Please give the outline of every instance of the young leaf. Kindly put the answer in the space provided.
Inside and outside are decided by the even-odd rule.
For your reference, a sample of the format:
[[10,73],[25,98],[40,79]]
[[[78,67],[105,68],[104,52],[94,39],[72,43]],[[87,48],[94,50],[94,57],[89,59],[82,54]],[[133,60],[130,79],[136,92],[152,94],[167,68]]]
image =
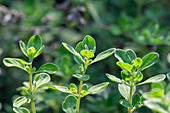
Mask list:
[[33,89],[35,92],[37,88],[40,87],[45,84],[49,82],[51,78],[50,77],[47,73],[41,73],[36,75],[35,75],[33,83],[34,87]]
[[83,40],[83,47],[87,48],[86,47],[86,45],[88,49],[86,49],[92,51],[92,53],[95,53],[96,45],[95,40],[90,36],[88,35],[87,34]]
[[87,50],[83,50],[79,53],[84,57],[89,58],[93,58],[94,56],[95,55],[91,52]]
[[69,89],[65,86],[61,86],[54,85],[50,86],[49,87],[51,88],[65,93],[71,93]]
[[127,72],[123,70],[122,72],[121,70],[121,76],[123,80],[126,80],[127,76],[128,78],[128,73]]
[[129,63],[117,62],[116,64],[123,69],[128,70],[126,71],[132,72],[132,67],[133,69],[132,65],[128,64]]
[[27,52],[27,47],[24,42],[20,40],[19,42],[21,51],[28,57]]
[[90,76],[88,75],[75,74],[71,75],[74,77],[75,77],[80,81],[85,81],[89,80]]
[[109,49],[104,51],[98,54],[95,59],[91,62],[91,64],[97,62],[106,58],[110,56],[114,53],[115,49],[116,48],[111,48]]
[[52,74],[56,73],[59,69],[58,66],[52,63],[47,63],[43,65],[35,72],[37,73],[44,72],[48,72],[46,73]]
[[83,42],[80,42],[76,45],[75,50],[76,51],[79,53],[83,50],[85,50],[85,47],[83,47]]
[[108,87],[106,86],[110,83],[109,82],[105,82],[103,83],[102,83],[95,85],[90,88],[89,89],[87,92],[89,94],[94,94],[98,93],[98,92],[106,87]]
[[21,108],[13,108],[13,111],[16,113],[30,113],[28,109],[24,107],[19,107]]
[[133,94],[132,102],[134,106],[137,105],[138,102],[139,104],[140,100],[140,95],[139,94],[135,94],[134,96]]
[[161,74],[150,78],[143,82],[136,84],[139,85],[150,83],[154,83],[163,81],[166,77],[164,74]]
[[27,48],[34,47],[37,52],[41,47],[42,45],[42,40],[40,36],[39,35],[36,35],[32,36],[28,42]]
[[126,50],[126,53],[125,53],[127,57],[126,59],[127,63],[132,64],[132,62],[136,59],[136,55],[134,51],[130,49]]
[[70,91],[75,94],[77,93],[77,86],[73,83],[71,83],[70,86]]
[[121,62],[127,63],[126,62],[126,52],[124,50],[120,49],[116,49],[115,53],[115,57]]
[[138,72],[136,78],[134,78],[134,81],[139,82],[143,79],[143,74],[140,72]]
[[87,91],[86,90],[82,90],[81,93],[84,97],[85,96],[87,95]]
[[81,56],[78,52],[75,51],[73,47],[65,43],[62,43],[64,47],[74,55],[84,62],[83,58]]
[[[130,91],[130,87],[124,84],[118,84],[118,89],[122,96],[127,100],[129,99]],[[132,95],[135,93],[136,89],[136,87],[134,86],[132,91]]]
[[24,63],[25,64],[29,65],[28,64],[30,65],[31,64],[23,60],[14,58],[5,58],[4,57],[3,62],[7,67],[17,67],[22,69],[26,71]]
[[121,85],[122,81],[120,79],[114,76],[107,73],[106,74],[106,75],[110,80],[119,84],[120,83]]
[[126,99],[122,99],[118,102],[125,107],[131,107],[133,106],[129,103],[130,102],[126,100]]
[[70,95],[66,97],[62,105],[63,112],[64,111],[67,113],[75,113],[76,112],[77,98],[74,96],[70,96]]
[[87,84],[83,84],[82,86],[82,90],[83,90],[87,91],[88,89],[88,85]]
[[44,44],[36,53],[34,56],[34,58],[35,58],[40,55],[43,51],[44,49]]
[[18,97],[18,98],[14,100],[13,106],[17,108],[18,108],[24,104],[28,102],[28,98],[24,97],[25,96],[22,96]]
[[159,58],[159,55],[158,54],[153,52],[154,53],[150,53],[146,55],[142,58],[142,63],[140,67],[139,66],[138,70],[141,71],[151,66],[157,62]]
[[33,47],[29,47],[31,48],[28,48],[27,52],[29,59],[33,59],[36,52],[35,48]]
[[136,58],[133,63],[134,66],[136,67],[140,67],[142,63],[142,59],[140,58]]

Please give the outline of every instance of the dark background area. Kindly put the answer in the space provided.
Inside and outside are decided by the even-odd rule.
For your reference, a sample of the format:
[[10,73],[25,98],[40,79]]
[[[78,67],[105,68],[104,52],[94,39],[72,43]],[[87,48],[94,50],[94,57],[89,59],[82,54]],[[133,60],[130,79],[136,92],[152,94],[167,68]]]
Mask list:
[[[19,45],[19,39],[26,43],[32,35],[39,34],[42,38],[45,49],[41,55],[36,58],[33,65],[38,68],[42,64],[48,62],[53,62],[60,67],[60,71],[56,74],[51,76],[53,84],[64,85],[68,85],[72,82],[75,82],[78,86],[78,81],[74,78],[72,78],[72,74],[78,72],[78,66],[74,60],[72,55],[62,46],[61,42],[66,42],[74,47],[79,41],[83,39],[86,34],[91,35],[96,40],[97,46],[96,55],[102,51],[112,47],[124,49],[133,49],[139,57],[142,57],[148,53],[154,51],[160,54],[159,62],[143,72],[144,76],[144,80],[157,74],[170,72],[170,21],[170,0],[0,0],[0,113],[12,113],[12,104],[14,99],[19,95],[21,95],[19,87],[23,85],[23,81],[28,81],[28,74],[17,68],[9,68],[5,67],[2,61],[4,57],[17,57],[27,60],[20,50]],[[93,96],[88,96],[82,99],[81,108],[81,113],[126,113],[126,108],[125,108],[119,104],[119,100],[122,98],[117,89],[117,85],[109,80],[105,75],[105,73],[111,73],[120,78],[120,68],[116,64],[116,59],[112,54],[112,56],[103,61],[94,64],[89,67],[87,72],[91,77],[87,84],[95,84],[106,81],[110,82],[109,86],[101,92]],[[57,91],[48,89],[42,95],[38,95],[37,98],[36,105],[38,113],[63,113],[61,105],[66,95]],[[152,111],[145,107],[143,107],[135,111],[135,113],[152,113]],[[144,92],[150,91],[150,85],[145,85],[137,88],[137,92],[140,92],[139,88]]]

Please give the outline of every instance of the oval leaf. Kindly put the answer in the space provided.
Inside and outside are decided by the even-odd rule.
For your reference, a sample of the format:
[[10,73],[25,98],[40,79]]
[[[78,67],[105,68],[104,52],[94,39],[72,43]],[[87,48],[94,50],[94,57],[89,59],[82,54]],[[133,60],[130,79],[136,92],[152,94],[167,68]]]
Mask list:
[[21,51],[28,57],[27,52],[27,47],[24,42],[20,40],[19,43]]
[[138,104],[140,101],[140,95],[139,94],[135,94],[134,96],[133,94],[132,102],[134,106]]
[[44,49],[44,44],[36,53],[34,56],[34,58],[35,58],[40,55],[43,51]]
[[40,36],[39,35],[36,35],[32,36],[28,42],[27,48],[34,47],[37,52],[41,47],[42,45],[42,40]]
[[19,107],[21,108],[13,108],[13,111],[16,113],[30,113],[28,109],[23,107]]
[[116,48],[111,48],[109,49],[104,51],[98,54],[95,59],[91,62],[91,64],[97,62],[106,58],[110,56],[114,53],[115,49]]
[[76,112],[77,98],[74,96],[70,96],[70,95],[66,97],[62,105],[63,112],[64,111],[67,113],[76,113]]
[[64,47],[74,55],[84,62],[84,61],[79,53],[75,51],[73,47],[65,43],[62,43]]
[[126,100],[126,99],[122,99],[118,102],[125,107],[131,107],[133,106],[129,103],[130,102]]
[[24,104],[28,102],[28,98],[24,97],[25,96],[22,96],[18,97],[18,98],[14,100],[13,105],[14,107],[18,108]]
[[154,83],[163,81],[166,77],[164,74],[161,74],[150,78],[145,81],[138,84],[136,85],[140,85],[150,83]]
[[106,87],[108,87],[106,86],[110,83],[109,82],[105,82],[103,83],[102,83],[95,85],[90,88],[89,89],[87,92],[89,94],[94,94],[98,93],[98,92]]
[[65,93],[71,93],[69,89],[65,86],[61,86],[54,85],[50,86],[49,87],[51,88]]
[[7,67],[17,67],[22,69],[26,71],[25,66],[24,64],[28,64],[26,65],[31,64],[23,60],[14,58],[5,58],[4,57],[3,62]]
[[119,62],[115,63],[121,68],[126,70],[130,72],[132,72],[132,70],[133,66],[127,63]]
[[83,47],[88,50],[92,52],[93,53],[95,53],[96,47],[96,45],[95,40],[90,36],[88,35],[87,34],[83,40]]
[[159,54],[155,53],[150,53],[146,55],[142,58],[142,63],[140,67],[138,69],[141,71],[151,66],[157,62],[159,58]]
[[76,45],[75,50],[79,53],[86,48],[84,47],[83,46],[83,42],[80,42]]
[[[129,99],[130,91],[130,87],[124,84],[118,84],[118,89],[122,96],[127,100]],[[135,93],[136,90],[136,87],[134,85],[132,92],[133,90],[132,95]]]
[[91,52],[87,50],[83,50],[79,53],[84,57],[89,58],[93,58],[94,56],[95,55]]
[[55,73],[59,70],[58,66],[52,63],[47,63],[43,65],[37,70],[36,74],[37,73],[42,72],[46,72],[50,74],[54,74]]
[[51,78],[50,77],[47,73],[41,73],[36,75],[35,75],[33,83],[34,87],[33,89],[35,92],[37,88],[49,82]]
[[71,75],[74,77],[75,77],[80,81],[85,81],[89,80],[90,76],[88,75],[75,74]]
[[132,64],[132,62],[136,59],[136,55],[134,51],[130,49],[126,50],[126,53],[125,53],[127,57],[126,59],[127,63]]
[[134,66],[136,67],[140,67],[142,63],[142,59],[140,58],[136,58],[133,63]]
[[122,83],[122,81],[118,78],[114,76],[107,73],[106,72],[106,76],[112,81],[118,83]]

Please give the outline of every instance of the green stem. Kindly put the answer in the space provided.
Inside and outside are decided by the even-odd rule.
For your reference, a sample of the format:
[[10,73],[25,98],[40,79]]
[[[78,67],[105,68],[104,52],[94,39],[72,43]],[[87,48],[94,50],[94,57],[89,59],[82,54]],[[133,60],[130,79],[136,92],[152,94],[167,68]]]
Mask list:
[[30,77],[30,82],[29,80],[30,84],[30,88],[31,96],[31,100],[32,112],[35,113],[36,113],[35,106],[33,98],[32,90],[33,92],[32,87],[32,65],[30,65],[30,73],[29,71]]
[[81,90],[83,82],[84,81],[80,81],[79,92],[77,104],[76,111],[76,113],[79,113],[80,102],[81,98]]
[[[130,93],[129,98],[129,102],[132,106],[132,98],[133,94],[132,96],[133,84],[133,77],[130,85]],[[128,113],[132,113],[131,110],[130,106],[128,109]]]

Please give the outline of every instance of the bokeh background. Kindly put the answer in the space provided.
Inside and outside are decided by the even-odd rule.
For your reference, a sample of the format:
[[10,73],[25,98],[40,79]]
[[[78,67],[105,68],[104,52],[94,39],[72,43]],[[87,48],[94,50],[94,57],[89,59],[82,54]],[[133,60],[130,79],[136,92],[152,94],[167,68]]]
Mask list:
[[[59,66],[60,70],[57,74],[51,75],[52,81],[53,84],[64,85],[69,85],[69,83],[74,82],[78,85],[78,81],[71,75],[78,72],[78,66],[74,60],[72,55],[61,45],[61,42],[66,42],[74,47],[79,41],[83,39],[86,34],[91,35],[96,40],[97,46],[97,50],[96,54],[111,47],[126,49],[133,49],[139,57],[142,57],[148,53],[154,51],[159,53],[160,57],[158,62],[150,68],[144,71],[144,80],[157,74],[170,72],[170,0],[0,0],[0,113],[13,113],[12,108],[12,101],[19,95],[21,95],[20,88],[23,84],[23,82],[28,80],[28,74],[21,70],[16,68],[6,68],[2,62],[4,57],[17,57],[27,60],[20,50],[19,45],[19,40],[27,42],[32,35],[39,34],[42,38],[45,49],[41,55],[36,58],[33,65],[38,68],[42,64],[48,62],[53,62]],[[111,82],[105,75],[105,73],[111,73],[120,78],[120,69],[116,64],[116,60],[113,55],[105,60],[94,64],[89,67],[87,72],[91,77],[87,84],[95,84],[106,81],[110,81],[109,86],[101,92],[93,96],[88,96],[82,99],[81,108],[81,113],[126,113],[126,108],[125,108],[119,104],[119,99],[122,98],[117,88],[117,84]],[[61,105],[66,95],[57,91],[48,89],[41,92],[46,92],[48,93],[43,93],[37,96],[36,106],[38,113],[63,113]],[[143,107],[134,112],[137,113],[153,113],[150,109]],[[145,85],[143,86],[138,88],[136,92],[141,92],[139,88],[144,92],[150,91],[150,85]]]

